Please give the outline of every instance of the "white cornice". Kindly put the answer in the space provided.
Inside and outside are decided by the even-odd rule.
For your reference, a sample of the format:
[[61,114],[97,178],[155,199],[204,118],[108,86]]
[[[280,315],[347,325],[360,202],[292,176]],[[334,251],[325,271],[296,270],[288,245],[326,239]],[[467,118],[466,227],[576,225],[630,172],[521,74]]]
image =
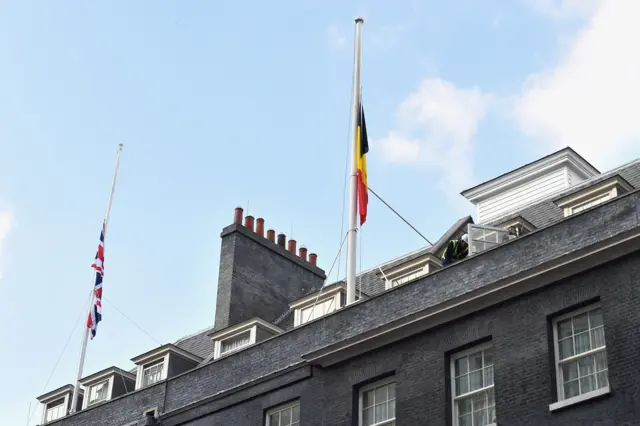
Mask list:
[[[337,284],[333,284],[328,286],[321,290],[308,295],[295,301],[289,304],[291,309],[296,309],[314,302],[316,298],[320,301],[324,300],[333,296],[339,292],[345,292],[344,286]],[[320,296],[317,295],[321,292]]]
[[141,365],[158,360],[162,358],[168,353],[170,353],[193,361],[199,364],[203,359],[172,344],[166,344],[155,349],[147,352],[131,359],[136,365]]
[[218,340],[227,337],[232,336],[236,334],[241,333],[252,328],[253,326],[257,326],[263,329],[271,332],[275,334],[281,334],[284,330],[266,321],[256,317],[252,319],[236,325],[227,328],[208,335],[212,340]]
[[557,206],[561,208],[576,204],[602,193],[609,191],[615,187],[620,191],[618,195],[626,193],[635,189],[628,182],[618,175],[615,175],[607,179],[592,185],[587,186],[577,191],[557,199],[554,201]]
[[80,380],[81,385],[87,388],[92,385],[105,380],[111,377],[116,375],[120,375],[127,379],[131,380],[135,382],[136,376],[133,374],[116,367],[112,367],[85,377]]
[[496,178],[461,192],[461,194],[471,202],[475,204],[483,200],[496,193],[504,191],[556,169],[563,167],[567,167],[585,180],[601,173],[593,167],[573,150],[567,148],[556,153]]
[[[62,387],[49,392],[38,397],[37,400],[43,404],[47,404],[68,394],[73,394],[73,385],[68,384]],[[81,387],[80,392],[80,396],[85,392]]]

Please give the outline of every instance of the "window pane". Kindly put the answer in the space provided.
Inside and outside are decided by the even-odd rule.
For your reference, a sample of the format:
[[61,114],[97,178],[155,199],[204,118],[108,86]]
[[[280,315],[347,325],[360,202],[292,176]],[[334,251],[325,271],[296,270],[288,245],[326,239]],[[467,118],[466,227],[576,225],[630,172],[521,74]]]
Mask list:
[[603,326],[596,328],[591,330],[591,340],[592,348],[594,348],[605,347],[604,328]]
[[375,389],[375,403],[377,404],[381,402],[383,402],[387,400],[387,387],[386,385]]
[[489,366],[491,367],[486,368],[483,370],[484,376],[484,386],[490,386],[494,384],[493,379],[493,366]]
[[390,383],[388,386],[388,398],[391,399],[395,399],[395,383]]
[[579,385],[577,380],[569,382],[568,382],[564,384],[564,397],[566,398],[570,398],[579,395]]
[[563,339],[572,336],[572,328],[571,319],[569,319],[562,321],[558,322],[558,339]]
[[583,394],[591,391],[594,390],[594,382],[595,376],[593,375],[589,375],[591,376],[582,377],[580,380],[580,392]]
[[456,378],[455,381],[456,391],[456,395],[460,395],[469,392],[468,383],[468,376],[461,376],[463,377]]
[[578,366],[579,376],[581,377],[593,374],[595,373],[594,366],[595,368],[595,359],[593,355],[589,355],[579,359],[578,362]]
[[395,408],[395,400],[392,400],[388,402],[388,414],[389,418],[395,418],[396,413]]
[[291,410],[288,408],[280,412],[280,421],[283,426],[290,426],[291,422]]
[[275,413],[270,415],[270,418],[269,422],[270,426],[280,426],[279,417],[279,413]]
[[373,390],[369,391],[365,391],[363,394],[363,408],[366,408],[371,406],[375,403],[374,402],[373,396],[374,392]]
[[457,401],[458,413],[459,416],[461,416],[472,412],[472,409],[471,398],[467,397],[468,398],[462,398]]
[[589,330],[588,313],[584,313],[577,316],[573,317],[573,329],[574,329],[573,333],[576,334]]
[[372,407],[363,410],[363,425],[365,426],[369,426],[374,424],[374,419],[373,412],[374,408]]
[[455,368],[455,377],[460,376],[467,373],[467,359],[465,356],[464,358],[458,359],[454,362]]
[[590,327],[595,328],[603,325],[602,312],[600,308],[598,308],[594,310],[589,312]]
[[571,381],[578,378],[578,364],[577,360],[575,361],[570,361],[565,363],[561,365],[562,374],[562,378],[563,382]]
[[294,423],[299,422],[300,411],[300,407],[299,405],[295,405],[292,409],[292,422]]
[[607,368],[606,351],[602,351],[595,354],[596,367],[596,371],[600,371],[608,369]]
[[472,417],[472,415],[471,414],[467,414],[467,415],[459,417],[459,426],[473,426]]
[[482,362],[482,352],[478,352],[469,356],[469,367],[470,371],[473,371],[481,369],[483,365]]
[[387,404],[388,403],[384,402],[376,405],[374,409],[374,419],[376,422],[380,422],[386,420],[388,420]]
[[474,426],[484,426],[488,424],[487,419],[487,415],[486,410],[480,410],[482,411],[477,411],[473,413],[473,422]]
[[486,398],[487,396],[485,392],[480,392],[482,393],[477,394],[472,397],[472,407],[473,411],[477,411],[486,408]]
[[469,391],[472,391],[477,390],[483,387],[483,372],[481,371],[477,371],[469,374],[469,387],[470,387]]
[[603,371],[596,374],[597,384],[597,388],[602,388],[608,386],[608,382],[607,371]]
[[588,332],[578,334],[574,336],[575,348],[575,355],[591,350],[590,341],[590,336]]
[[559,342],[559,357],[561,360],[570,357],[574,355],[573,342],[573,338],[569,337],[569,338],[563,340]]

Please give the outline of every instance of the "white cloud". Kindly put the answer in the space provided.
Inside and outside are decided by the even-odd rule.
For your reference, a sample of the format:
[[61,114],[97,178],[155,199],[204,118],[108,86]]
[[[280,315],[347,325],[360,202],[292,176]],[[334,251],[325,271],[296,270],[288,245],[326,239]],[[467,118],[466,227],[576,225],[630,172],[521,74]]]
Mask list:
[[451,83],[440,79],[427,79],[422,82],[418,90],[407,97],[398,108],[397,129],[390,132],[384,139],[372,142],[378,145],[383,159],[388,162],[400,164],[409,164],[423,167],[425,171],[434,173],[439,177],[438,184],[448,194],[453,194],[457,198],[457,192],[473,182],[473,169],[474,139],[479,123],[485,115],[493,97],[476,88],[466,89],[458,88]]
[[[640,37],[640,0],[608,0],[601,3],[570,45],[565,57],[553,69],[531,76],[527,81],[515,104],[515,116],[524,132],[540,140],[540,149],[546,152],[569,145],[600,167],[609,168],[628,160],[631,150],[638,147],[640,136],[640,54],[636,44]],[[574,4],[566,0],[564,4]]]
[[604,0],[525,0],[529,5],[539,12],[555,19],[564,19],[578,17],[589,17],[601,6]]
[[[5,240],[13,226],[13,216],[11,212],[7,211],[0,211],[0,263],[3,259],[3,252]],[[0,270],[0,279],[2,279],[2,274]]]
[[342,49],[346,46],[347,38],[344,31],[335,25],[331,25],[327,31],[327,38],[330,46],[338,50]]

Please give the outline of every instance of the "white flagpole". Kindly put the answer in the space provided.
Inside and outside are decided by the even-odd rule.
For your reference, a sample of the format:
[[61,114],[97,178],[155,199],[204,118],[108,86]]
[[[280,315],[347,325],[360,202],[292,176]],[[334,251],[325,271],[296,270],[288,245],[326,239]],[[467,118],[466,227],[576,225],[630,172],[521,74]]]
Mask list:
[[[78,366],[71,406],[71,413],[76,412],[77,399],[80,387],[80,379],[82,378],[85,356],[90,330],[85,324],[83,335],[81,351]],[[104,239],[103,248],[106,248],[106,237],[108,224],[115,188],[119,165],[120,154],[124,145],[119,144],[117,150],[115,167],[106,211],[104,219]],[[93,309],[94,297],[93,288],[95,284],[95,274],[94,272],[91,287],[91,301],[89,309]]]
[[359,153],[357,151],[357,129],[358,117],[360,113],[361,48],[361,30],[363,22],[363,18],[359,17],[355,19],[355,49],[353,85],[353,105],[352,118],[353,140],[351,176],[350,181],[349,225],[347,243],[347,297],[346,304],[349,305],[355,302],[356,277],[356,250],[358,226],[357,183],[357,158]]

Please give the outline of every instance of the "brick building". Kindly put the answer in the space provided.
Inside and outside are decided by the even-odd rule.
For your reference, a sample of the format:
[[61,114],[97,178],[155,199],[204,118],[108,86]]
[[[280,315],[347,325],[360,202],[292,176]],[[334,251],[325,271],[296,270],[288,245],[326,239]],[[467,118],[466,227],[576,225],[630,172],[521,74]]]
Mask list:
[[[264,226],[264,221],[236,211],[233,224],[223,229],[216,317],[212,327],[132,358],[137,368],[127,371],[113,366],[85,377],[79,401],[71,402],[72,386],[65,386],[38,397],[43,406],[42,422],[58,426],[190,425],[279,426],[304,425],[366,426],[373,425],[640,425],[640,293],[640,159],[602,174],[569,147],[462,192],[476,207],[477,224],[470,216],[459,220],[433,245],[380,265],[359,275],[356,303],[344,307],[344,282],[325,285],[325,272],[316,266],[316,256]],[[439,258],[448,241],[467,231],[470,237],[470,256],[443,269]],[[79,411],[67,414],[74,402]]]

